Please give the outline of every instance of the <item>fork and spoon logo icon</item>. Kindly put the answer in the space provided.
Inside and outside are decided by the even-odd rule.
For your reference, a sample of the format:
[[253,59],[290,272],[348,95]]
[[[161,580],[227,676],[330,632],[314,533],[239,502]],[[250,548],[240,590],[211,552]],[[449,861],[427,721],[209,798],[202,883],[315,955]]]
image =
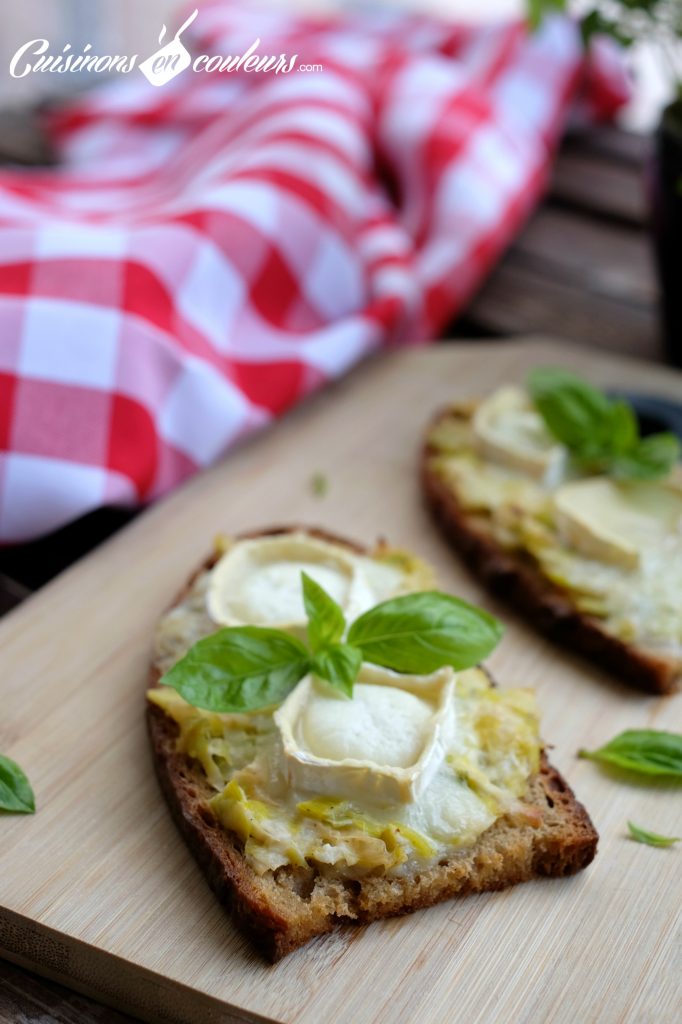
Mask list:
[[[191,55],[180,39],[185,30],[192,24],[198,15],[198,8],[188,17],[175,34],[173,38],[142,63],[139,68],[151,84],[155,86],[162,86],[187,69],[192,61]],[[164,23],[158,40],[161,45],[166,34],[166,27]]]

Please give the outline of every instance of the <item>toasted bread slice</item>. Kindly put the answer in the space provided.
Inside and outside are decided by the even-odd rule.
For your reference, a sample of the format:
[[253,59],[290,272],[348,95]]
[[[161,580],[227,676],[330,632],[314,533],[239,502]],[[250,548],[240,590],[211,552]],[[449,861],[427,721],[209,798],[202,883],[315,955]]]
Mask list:
[[[157,775],[174,819],[219,900],[231,911],[235,922],[253,941],[262,954],[273,962],[340,923],[366,923],[380,918],[404,914],[455,896],[504,888],[536,877],[570,875],[587,866],[594,858],[598,837],[587,813],[543,753],[539,772],[530,781],[524,800],[540,812],[533,826],[509,815],[500,818],[469,848],[463,848],[428,869],[398,876],[367,876],[359,880],[336,876],[328,870],[323,875],[313,867],[284,866],[258,875],[245,856],[241,840],[217,821],[208,804],[214,793],[199,763],[177,749],[178,725],[159,707],[148,702],[148,725]],[[362,553],[363,548],[320,531],[306,531]],[[198,572],[175,600],[173,608],[185,597]],[[158,685],[160,671],[152,667],[151,686]],[[201,566],[199,573],[213,565],[214,557]]]
[[682,674],[682,660],[621,638],[609,629],[603,620],[580,609],[571,597],[571,593],[544,575],[532,555],[521,547],[503,546],[492,532],[489,516],[482,510],[471,510],[466,507],[453,481],[438,471],[439,452],[428,440],[434,429],[449,419],[469,420],[476,404],[469,403],[439,412],[430,425],[422,454],[421,473],[423,491],[428,504],[447,537],[476,576],[496,595],[504,599],[536,628],[563,646],[581,654],[641,690],[658,694],[670,694],[677,690]]

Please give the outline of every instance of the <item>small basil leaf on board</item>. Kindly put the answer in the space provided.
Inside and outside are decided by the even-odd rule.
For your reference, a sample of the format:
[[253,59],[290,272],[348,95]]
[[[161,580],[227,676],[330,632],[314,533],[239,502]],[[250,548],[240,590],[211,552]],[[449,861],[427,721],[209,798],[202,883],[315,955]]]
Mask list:
[[353,622],[347,636],[348,643],[359,648],[365,660],[402,673],[427,674],[447,665],[460,669],[471,667],[487,656],[499,642],[502,634],[502,624],[491,615],[457,598],[435,591],[425,591],[391,599],[370,610]]
[[5,756],[0,755],[0,811],[15,813],[33,813],[35,809],[35,799],[33,791],[26,775],[16,762]]
[[637,841],[652,846],[665,848],[671,846],[680,841],[682,837],[671,837],[665,836],[643,829],[632,822],[628,821],[628,827],[631,837]]
[[313,653],[326,645],[337,643],[342,637],[346,624],[342,609],[320,585],[304,572],[302,572],[302,580],[304,607],[308,618],[308,638]]
[[579,750],[579,756],[630,771],[646,777],[667,777],[682,780],[682,735],[659,730],[643,729],[641,730],[626,730],[595,751]]
[[162,677],[161,682],[174,688],[193,706],[216,712],[247,712],[280,703],[310,669],[310,657],[303,643],[283,631],[252,626],[223,629],[199,641]]
[[325,474],[316,471],[310,478],[310,488],[313,495],[318,498],[322,498],[326,496],[329,488],[329,481]]
[[353,695],[353,686],[357,678],[362,662],[362,652],[358,649],[347,644],[334,644],[320,650],[314,657],[311,670],[318,676],[329,683],[350,699]]

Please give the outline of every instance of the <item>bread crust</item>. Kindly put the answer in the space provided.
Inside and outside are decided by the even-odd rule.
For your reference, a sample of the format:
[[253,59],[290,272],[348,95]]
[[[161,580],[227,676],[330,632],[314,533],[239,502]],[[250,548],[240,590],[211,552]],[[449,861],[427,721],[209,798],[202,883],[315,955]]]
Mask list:
[[[666,695],[676,692],[682,672],[682,665],[678,659],[668,658],[630,644],[607,632],[599,620],[582,612],[572,603],[570,595],[540,573],[531,560],[520,552],[511,552],[501,547],[490,533],[477,524],[476,519],[462,507],[454,492],[431,467],[430,462],[437,453],[427,442],[422,450],[421,467],[422,489],[427,503],[440,527],[476,577],[484,583],[492,593],[506,601],[522,614],[533,626],[559,644],[583,655],[635,687],[649,693]],[[436,415],[430,426],[429,431],[449,413],[445,410]]]
[[[147,701],[147,721],[156,773],[174,820],[219,900],[232,914],[234,921],[267,959],[274,962],[319,934],[327,933],[340,923],[366,923],[379,918],[404,914],[455,896],[501,889],[540,876],[562,876],[572,874],[587,866],[595,855],[598,837],[587,812],[543,752],[540,771],[530,782],[527,800],[541,810],[543,821],[539,828],[498,819],[469,850],[460,851],[436,866],[412,876],[367,878],[360,880],[326,878],[312,869],[282,868],[260,877],[244,858],[238,838],[220,825],[207,804],[213,793],[198,763],[176,749],[179,726],[157,706]],[[367,549],[323,531],[306,528],[309,533],[362,552]],[[216,562],[213,555],[196,571],[170,607],[181,601],[197,575]],[[285,527],[251,533],[247,536],[262,536],[290,532],[303,527]],[[150,683],[153,687],[159,683],[159,672],[152,666]]]

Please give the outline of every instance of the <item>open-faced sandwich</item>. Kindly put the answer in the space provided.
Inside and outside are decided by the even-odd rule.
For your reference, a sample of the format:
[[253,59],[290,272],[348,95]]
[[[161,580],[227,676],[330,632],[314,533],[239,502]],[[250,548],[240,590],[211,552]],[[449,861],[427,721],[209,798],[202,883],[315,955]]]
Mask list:
[[594,856],[598,838],[587,814],[543,752],[533,694],[525,689],[497,689],[477,662],[494,648],[502,630],[493,616],[432,588],[431,571],[414,557],[381,544],[369,552],[319,531],[292,529],[221,541],[215,555],[196,573],[159,623],[147,716],[157,771],[174,818],[217,894],[264,955],[275,960],[340,922],[364,922],[413,910],[459,894],[500,889],[541,875],[564,876],[585,867]]
[[570,372],[549,369],[532,372],[525,387],[505,385],[481,401],[456,404],[438,414],[427,433],[421,473],[426,496],[445,532],[478,576],[526,616],[529,622],[646,691],[672,693],[682,675],[682,472],[679,441],[670,433],[641,437],[635,414],[626,402],[614,401]]

